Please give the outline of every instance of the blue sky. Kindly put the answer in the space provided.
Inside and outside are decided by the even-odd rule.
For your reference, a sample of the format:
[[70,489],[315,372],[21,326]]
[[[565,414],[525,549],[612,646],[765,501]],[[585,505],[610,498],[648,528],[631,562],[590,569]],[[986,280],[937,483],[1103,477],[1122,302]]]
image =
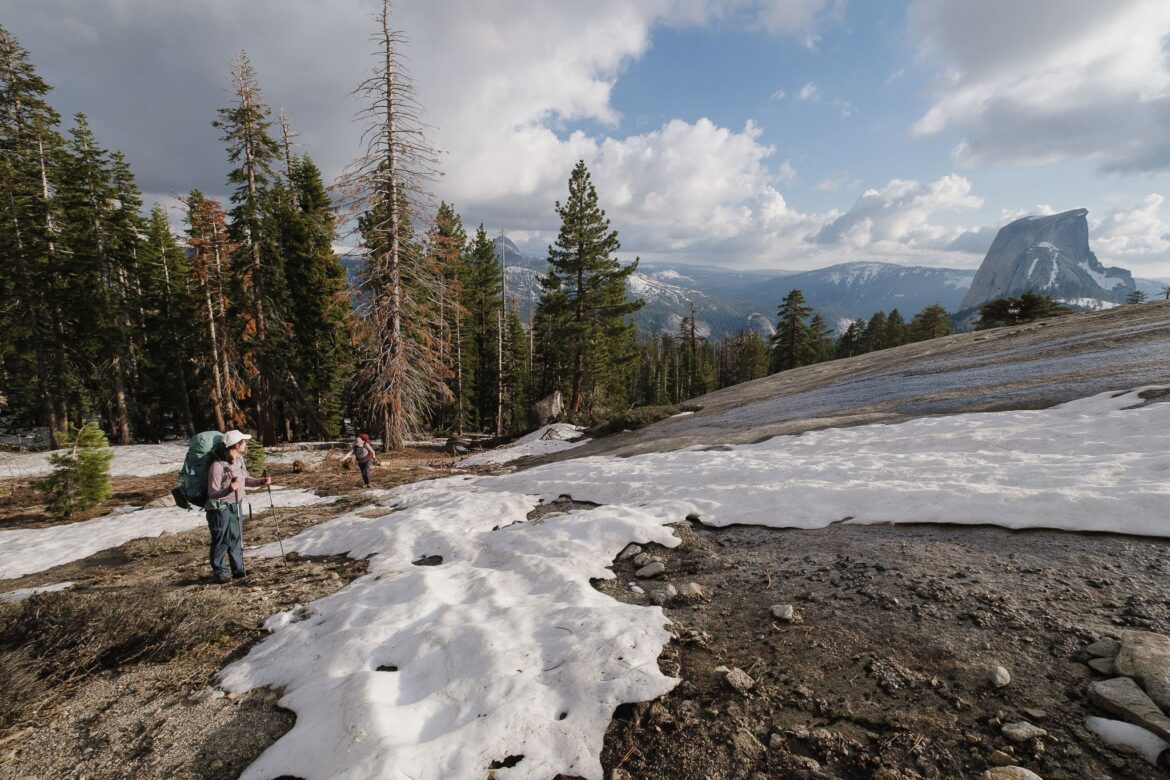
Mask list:
[[[855,260],[976,268],[996,229],[1019,215],[1089,208],[1092,247],[1103,262],[1127,267],[1140,276],[1170,277],[1170,64],[1167,59],[1170,5],[1162,0],[982,0],[908,0],[899,3],[856,0],[597,0],[587,5],[524,0],[401,0],[391,20],[411,38],[407,56],[446,171],[435,195],[454,203],[468,225],[506,230],[528,252],[541,255],[558,228],[553,202],[564,197],[569,170],[584,158],[623,246],[622,259],[799,270]],[[350,119],[360,106],[349,94],[370,68],[373,0],[190,0],[182,4],[141,0],[0,0],[0,15],[54,89],[53,100],[64,115],[85,110],[104,145],[125,150],[148,197],[169,204],[192,187],[225,196],[227,163],[211,119],[227,101],[229,60],[244,49],[255,65],[267,102],[288,109],[302,146],[332,178],[357,154],[360,129]]]

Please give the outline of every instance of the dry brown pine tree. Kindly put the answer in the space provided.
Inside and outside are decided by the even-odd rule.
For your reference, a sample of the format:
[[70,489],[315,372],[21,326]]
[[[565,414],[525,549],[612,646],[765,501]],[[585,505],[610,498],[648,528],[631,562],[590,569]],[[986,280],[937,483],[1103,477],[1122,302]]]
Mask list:
[[357,225],[366,254],[363,282],[365,295],[360,310],[364,324],[356,390],[382,433],[383,450],[403,450],[407,435],[420,431],[434,402],[447,396],[439,347],[441,335],[434,332],[436,297],[442,287],[434,266],[420,242],[415,240],[412,220],[429,212],[431,200],[427,187],[438,175],[437,151],[429,144],[419,102],[399,51],[404,36],[390,27],[390,3],[383,0],[374,37],[377,62],[372,74],[354,93],[366,103],[356,120],[364,124],[362,156],[351,164],[339,182],[344,215]]

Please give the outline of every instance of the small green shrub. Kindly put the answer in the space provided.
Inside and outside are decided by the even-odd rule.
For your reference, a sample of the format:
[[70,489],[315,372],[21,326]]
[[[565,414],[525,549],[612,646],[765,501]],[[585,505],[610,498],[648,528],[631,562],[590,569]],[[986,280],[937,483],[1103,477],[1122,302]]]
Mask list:
[[245,465],[249,474],[253,476],[259,476],[264,470],[266,463],[266,453],[264,448],[254,436],[252,439],[247,442],[248,446],[247,450],[244,455]]
[[89,422],[84,425],[69,444],[71,451],[65,454],[50,456],[50,462],[56,469],[43,481],[41,487],[50,495],[49,512],[56,517],[65,518],[99,505],[113,494],[108,469],[113,456],[105,435],[95,423]]

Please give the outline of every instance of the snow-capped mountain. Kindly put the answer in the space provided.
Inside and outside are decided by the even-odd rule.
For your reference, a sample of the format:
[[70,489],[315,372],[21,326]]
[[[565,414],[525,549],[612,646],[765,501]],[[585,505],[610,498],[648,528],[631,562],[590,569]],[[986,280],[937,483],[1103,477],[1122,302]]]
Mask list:
[[1103,266],[1089,247],[1087,209],[1077,209],[1050,216],[1020,218],[1000,229],[961,304],[962,309],[974,308],[990,300],[1031,290],[1085,309],[1095,309],[1121,302],[1136,289],[1132,275],[1125,269]]

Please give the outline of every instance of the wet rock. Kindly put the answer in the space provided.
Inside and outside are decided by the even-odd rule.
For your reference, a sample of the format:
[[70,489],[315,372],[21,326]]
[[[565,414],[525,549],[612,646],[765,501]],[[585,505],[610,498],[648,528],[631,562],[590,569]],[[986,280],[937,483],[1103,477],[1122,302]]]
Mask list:
[[1121,646],[1114,662],[1117,673],[1137,680],[1153,702],[1163,709],[1170,709],[1170,638],[1157,633],[1138,631],[1124,631],[1121,636]]
[[1002,688],[1011,683],[1011,676],[1007,669],[1002,666],[997,665],[988,669],[987,674],[987,678],[990,684],[997,688]]
[[1001,728],[1001,732],[1010,740],[1017,743],[1022,743],[1032,739],[1047,736],[1047,731],[1025,721],[1005,723]]
[[616,556],[616,561],[624,561],[634,557],[642,553],[642,549],[639,545],[631,543]]
[[1106,637],[1098,640],[1092,643],[1085,648],[1085,653],[1094,658],[1111,658],[1115,657],[1120,649],[1121,644],[1118,640]]
[[1089,667],[1100,673],[1108,676],[1112,676],[1116,674],[1114,659],[1109,657],[1096,657],[1091,659],[1087,662]]
[[1146,728],[1166,740],[1170,740],[1170,721],[1150,698],[1138,686],[1134,681],[1126,677],[1118,677],[1108,680],[1096,682],[1089,685],[1087,691],[1089,700],[1098,707],[1129,722]]
[[1044,780],[1041,776],[1025,768],[1017,766],[1004,766],[1002,767],[995,767],[986,771],[980,776],[982,780]]
[[753,687],[755,682],[747,673],[738,668],[732,668],[726,675],[725,680],[728,685],[740,693],[745,693]]
[[652,561],[652,562],[636,571],[635,576],[639,578],[653,578],[662,575],[665,571],[665,567],[663,563],[659,561]]

